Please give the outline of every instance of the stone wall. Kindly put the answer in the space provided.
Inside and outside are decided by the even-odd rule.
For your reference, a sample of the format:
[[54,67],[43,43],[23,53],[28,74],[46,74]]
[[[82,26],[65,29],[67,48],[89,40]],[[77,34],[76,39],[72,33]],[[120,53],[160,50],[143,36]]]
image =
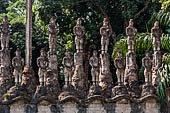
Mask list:
[[40,100],[36,103],[30,102],[27,100],[22,98],[18,98],[14,100],[1,103],[0,108],[0,113],[170,113],[170,108],[166,107],[161,107],[156,97],[150,96],[138,99],[132,99],[128,97],[122,97],[109,99],[108,97],[106,100],[106,98],[99,96],[95,96],[97,97],[92,97],[85,100],[79,100],[75,98],[69,97],[59,101],[58,100],[55,102],[51,102],[47,100],[44,99]]

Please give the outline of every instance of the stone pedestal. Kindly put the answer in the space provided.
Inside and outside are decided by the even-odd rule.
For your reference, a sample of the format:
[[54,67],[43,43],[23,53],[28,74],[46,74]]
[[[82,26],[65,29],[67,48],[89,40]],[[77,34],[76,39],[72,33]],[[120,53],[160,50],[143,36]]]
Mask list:
[[142,96],[152,95],[156,95],[156,90],[154,86],[153,85],[145,84],[142,86]]
[[112,90],[112,97],[119,96],[128,96],[128,91],[126,86],[122,85],[117,85],[119,86],[115,86]]
[[102,90],[101,86],[97,85],[92,85],[89,90],[88,98],[89,97],[94,96],[100,95],[98,96],[102,95]]

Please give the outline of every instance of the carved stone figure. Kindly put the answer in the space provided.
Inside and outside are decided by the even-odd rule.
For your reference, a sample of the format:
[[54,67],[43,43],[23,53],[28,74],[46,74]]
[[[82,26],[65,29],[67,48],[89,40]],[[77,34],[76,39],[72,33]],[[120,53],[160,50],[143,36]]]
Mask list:
[[150,57],[149,52],[146,52],[146,56],[142,59],[142,65],[144,66],[145,70],[144,69],[145,83],[147,84],[151,84],[152,82],[152,61]]
[[129,25],[126,29],[126,34],[128,37],[127,42],[128,46],[128,50],[133,51],[134,51],[135,41],[136,43],[135,38],[137,31],[137,29],[133,27],[134,21],[133,23],[133,19],[130,19],[129,24]]
[[101,43],[102,49],[101,47],[102,53],[107,53],[109,42],[109,38],[112,34],[112,30],[110,24],[109,26],[109,22],[107,18],[104,18],[103,25],[100,29],[100,33],[102,37],[101,39]]
[[77,24],[76,25],[73,29],[75,36],[76,34],[75,41],[77,53],[79,52],[83,52],[83,45],[84,41],[85,29],[82,25],[82,22],[80,18],[77,19]]
[[59,27],[57,24],[56,26],[55,19],[53,16],[50,20],[50,24],[48,25],[49,37],[49,44],[50,52],[55,52],[56,51],[57,37],[56,36],[59,32]]
[[41,52],[41,54],[39,58],[37,60],[37,64],[39,68],[38,74],[39,76],[39,81],[41,86],[46,85],[44,84],[46,81],[45,82],[46,78],[46,73],[48,65],[48,60],[46,56],[46,53],[44,48],[42,48],[40,52]]
[[99,66],[100,68],[99,62],[99,58],[97,56],[97,51],[93,51],[93,55],[90,59],[89,62],[92,68],[91,70],[92,80],[93,84],[96,85],[99,83]]
[[67,53],[67,56],[63,58],[63,64],[65,68],[64,69],[65,83],[66,86],[71,85],[73,73],[73,64],[74,64],[73,60],[71,56],[71,52],[69,50]]
[[122,55],[120,51],[119,50],[118,55],[114,61],[114,64],[117,69],[116,74],[118,79],[118,83],[119,85],[124,84],[124,77],[125,63],[125,59],[122,58]]
[[7,15],[3,17],[3,21],[1,25],[0,25],[1,39],[1,46],[2,50],[7,49],[8,49],[9,45],[10,36],[9,38],[10,25],[9,24]]
[[153,37],[153,38],[154,51],[160,51],[161,47],[161,41],[160,37],[162,36],[162,29],[159,28],[159,23],[157,20],[154,24],[154,26],[151,30]]
[[20,85],[21,81],[21,77],[23,70],[24,64],[24,60],[21,56],[21,51],[22,50],[18,49],[17,48],[16,55],[12,60],[12,66],[14,67],[14,71],[13,74],[15,77],[15,83]]

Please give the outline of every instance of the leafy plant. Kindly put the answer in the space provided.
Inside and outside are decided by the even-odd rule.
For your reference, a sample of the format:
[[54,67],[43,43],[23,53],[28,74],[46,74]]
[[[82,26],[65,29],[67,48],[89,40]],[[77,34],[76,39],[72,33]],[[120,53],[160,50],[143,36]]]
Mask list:
[[162,65],[158,71],[158,75],[159,75],[161,81],[158,87],[158,95],[162,103],[165,103],[165,97],[166,99],[165,93],[165,89],[168,87],[170,87],[170,53],[165,53],[163,56],[163,61]]

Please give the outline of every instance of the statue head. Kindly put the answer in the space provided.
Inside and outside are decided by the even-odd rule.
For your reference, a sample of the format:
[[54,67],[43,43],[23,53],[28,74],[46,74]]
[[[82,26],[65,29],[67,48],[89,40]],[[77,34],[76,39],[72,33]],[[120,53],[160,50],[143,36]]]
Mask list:
[[97,53],[98,54],[96,50],[93,51],[93,56],[96,57],[97,57]]
[[149,51],[146,51],[146,56],[149,57],[150,55]]
[[8,22],[8,16],[6,14],[3,18],[3,22]]
[[120,58],[122,58],[122,53],[119,51],[118,50],[117,56]]
[[45,48],[42,48],[40,52],[41,53],[40,56],[42,57],[46,57],[46,53]]
[[77,25],[81,26],[82,25],[82,21],[81,18],[78,18],[77,21]]
[[159,22],[157,20],[154,24],[155,29],[156,28],[159,28]]
[[109,22],[107,18],[104,18],[103,25],[104,26],[108,26],[109,24]]
[[134,20],[132,19],[130,19],[129,24],[130,27],[133,27],[134,23]]
[[50,20],[50,22],[51,24],[55,24],[55,19],[53,15]]
[[69,49],[67,52],[67,55],[70,59],[71,57],[71,51]]
[[16,51],[16,56],[21,56],[21,51],[18,47]]

